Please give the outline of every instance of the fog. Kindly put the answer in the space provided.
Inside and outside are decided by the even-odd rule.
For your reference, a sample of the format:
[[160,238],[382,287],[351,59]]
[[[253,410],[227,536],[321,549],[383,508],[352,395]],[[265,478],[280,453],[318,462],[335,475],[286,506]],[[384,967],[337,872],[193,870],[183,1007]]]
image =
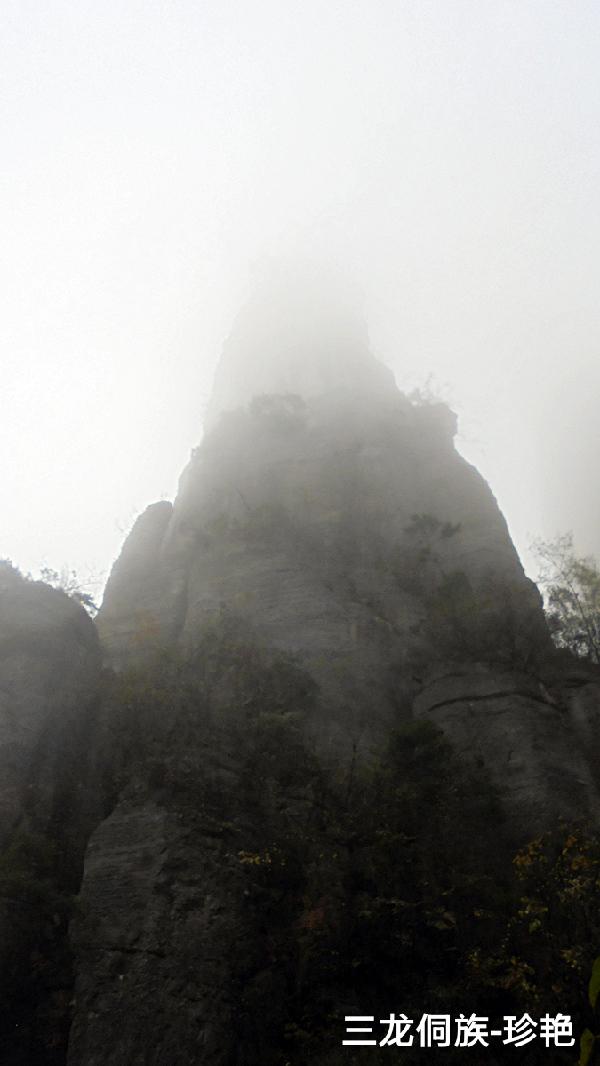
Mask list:
[[153,500],[174,495],[179,475],[200,436],[218,355],[243,300],[266,265],[295,255],[338,263],[361,291],[372,352],[391,367],[401,388],[428,387],[451,403],[460,418],[459,450],[489,479],[527,566],[529,537],[573,529],[579,550],[600,553],[600,498],[597,479],[600,313],[596,278],[599,241],[600,8],[590,0],[436,0],[296,0],[46,3],[5,0],[1,15],[2,233],[1,288],[0,553],[25,570],[68,565],[84,580],[106,574],[135,515]]

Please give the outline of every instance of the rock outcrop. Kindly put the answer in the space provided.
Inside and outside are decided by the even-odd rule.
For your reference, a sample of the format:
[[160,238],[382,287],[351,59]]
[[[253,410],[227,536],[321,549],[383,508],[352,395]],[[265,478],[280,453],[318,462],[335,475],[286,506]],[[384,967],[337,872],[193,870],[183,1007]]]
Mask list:
[[[153,505],[138,520],[111,575],[98,622],[105,648],[114,666],[150,661],[161,647],[176,645],[190,658],[212,631],[235,622],[263,649],[292,656],[315,683],[319,693],[309,727],[324,757],[344,760],[377,749],[395,725],[412,718],[414,700],[428,671],[462,659],[465,674],[490,660],[505,671],[525,670],[551,650],[539,594],[524,574],[501,513],[487,483],[455,450],[456,418],[444,404],[413,405],[397,389],[390,373],[369,352],[365,332],[350,320],[340,338],[336,316],[324,325],[323,306],[317,302],[313,323],[306,301],[277,315],[252,306],[244,313],[226,346],[218,373],[211,428],[184,471],[175,503]],[[260,387],[271,391],[253,396],[247,379],[261,351]],[[542,796],[521,819],[537,825]],[[245,338],[250,348],[245,376],[241,369]],[[317,335],[331,346],[309,348]],[[554,786],[548,783],[547,798],[553,811]],[[305,327],[296,331],[300,307]]]
[[587,816],[600,823],[600,800],[596,769],[600,738],[598,715],[600,704],[600,680],[593,673],[574,682],[568,675],[543,680],[539,675],[491,668],[483,665],[462,663],[432,671],[414,701],[415,717],[435,723],[451,740],[455,749],[467,758],[478,760],[486,767],[511,818],[515,840],[522,840],[562,819],[574,821]]
[[91,741],[101,694],[101,653],[95,626],[84,610],[65,594],[39,582],[27,581],[7,563],[0,565],[0,999],[0,1060],[4,1066],[43,1062],[48,1064],[64,1061],[73,977],[66,934],[69,910],[65,900],[76,893],[80,882],[85,848],[92,826],[104,813],[94,789],[90,789]]
[[40,582],[27,581],[7,564],[0,566],[0,769],[0,842],[5,843],[10,834],[33,812],[39,827],[47,826],[57,814],[65,800],[60,791],[64,780],[65,738],[81,727],[98,695],[101,660],[100,646],[94,624],[82,608],[65,594]]
[[[517,949],[506,947],[518,923],[511,915],[513,888],[498,901],[515,849],[563,819],[599,826],[600,678],[598,670],[555,652],[537,588],[526,578],[493,493],[455,448],[456,417],[444,404],[415,404],[399,392],[389,371],[369,353],[366,330],[344,293],[324,298],[316,285],[283,294],[248,304],[225,347],[202,442],[191,456],[174,503],[154,503],[138,519],[111,573],[96,626],[63,594],[0,568],[0,881],[5,1042],[1,1066],[269,1066],[305,1062],[326,1066],[351,1061],[330,1035],[345,1013],[447,1008],[500,1009],[519,1013]],[[522,965],[522,989],[531,991],[533,967]],[[572,868],[592,865],[591,844]]]

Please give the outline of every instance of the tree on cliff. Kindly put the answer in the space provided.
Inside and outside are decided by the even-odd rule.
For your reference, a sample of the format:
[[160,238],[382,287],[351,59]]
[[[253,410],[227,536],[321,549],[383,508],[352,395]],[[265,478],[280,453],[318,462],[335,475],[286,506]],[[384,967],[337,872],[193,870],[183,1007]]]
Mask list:
[[69,597],[77,601],[92,618],[96,615],[98,608],[91,593],[84,590],[76,572],[64,566],[60,572],[47,567],[41,569],[40,574],[42,582],[66,593]]
[[548,619],[555,642],[560,647],[567,648],[576,655],[600,664],[600,567],[594,558],[577,556],[574,549],[572,533],[557,536],[553,541],[535,540],[532,546],[539,567],[538,582],[543,592]]

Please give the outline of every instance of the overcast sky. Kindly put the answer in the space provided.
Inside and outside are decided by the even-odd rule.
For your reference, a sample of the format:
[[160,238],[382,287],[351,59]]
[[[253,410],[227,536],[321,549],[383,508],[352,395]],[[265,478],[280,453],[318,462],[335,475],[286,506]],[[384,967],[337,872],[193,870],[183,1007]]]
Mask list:
[[1,187],[0,553],[26,570],[67,565],[86,575],[107,572],[135,515],[158,497],[172,497],[191,448],[197,444],[218,352],[263,257],[332,249],[363,287],[373,352],[393,368],[400,386],[422,384],[430,375],[461,416],[460,450],[488,477],[522,553],[530,537],[573,529],[581,550],[600,553],[599,427],[600,315],[598,284],[600,157],[600,5],[592,0],[146,0],[1,0],[0,55]]

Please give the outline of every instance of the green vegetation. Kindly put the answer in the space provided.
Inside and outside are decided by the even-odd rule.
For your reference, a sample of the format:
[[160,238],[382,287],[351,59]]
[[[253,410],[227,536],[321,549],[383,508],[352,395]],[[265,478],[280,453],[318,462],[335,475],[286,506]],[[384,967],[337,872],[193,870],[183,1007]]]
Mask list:
[[450,402],[449,398],[450,386],[446,383],[438,381],[432,373],[429,373],[420,385],[415,387],[407,393],[407,399],[416,406],[421,407],[428,407],[442,405],[448,406]]
[[568,533],[557,537],[551,541],[536,540],[532,546],[539,567],[538,582],[543,590],[548,619],[553,637],[558,647],[566,648],[577,656],[600,664],[600,569],[596,560],[591,557],[579,557],[575,552],[572,534]]
[[444,658],[502,665],[510,669],[531,670],[547,650],[547,637],[541,618],[538,604],[534,601],[526,602],[522,587],[488,573],[475,587],[464,572],[456,570],[443,576],[437,585],[426,598],[426,615],[424,630],[430,643]]
[[[222,617],[206,632],[194,666],[165,660],[152,672],[121,680],[119,696],[128,743],[125,778],[138,791],[143,781],[156,797],[185,817],[200,850],[207,835],[219,844],[222,868],[244,904],[244,944],[232,965],[244,971],[236,1023],[243,1046],[260,1047],[261,1066],[279,1066],[282,1061],[347,1063],[347,1052],[335,1043],[344,1013],[474,1013],[500,1019],[505,1015],[572,1014],[575,1034],[595,1028],[585,996],[587,980],[600,940],[597,894],[600,877],[600,838],[582,827],[561,827],[514,853],[496,795],[481,767],[459,760],[439,732],[427,723],[412,723],[397,731],[379,756],[359,763],[347,757],[344,777],[324,769],[311,746],[307,724],[318,693],[292,659],[267,657],[229,617]],[[573,1064],[572,1049],[555,1049],[552,1062]],[[426,1051],[405,1048],[403,1062],[420,1063]],[[546,1062],[548,1053],[542,1045],[530,1052],[528,1063]],[[447,1063],[462,1062],[463,1050],[444,1049]],[[514,1048],[500,1049],[498,1061],[514,1061]]]
[[[42,568],[40,572],[40,579],[43,583],[61,591],[79,603],[91,617],[95,617],[98,608],[90,592],[86,591],[75,571],[65,567],[59,572],[50,568]],[[8,580],[35,582],[37,580],[30,573],[24,574],[8,559],[0,559],[0,573]]]
[[[600,934],[596,907],[600,840],[580,829],[565,828],[531,843],[514,857],[496,798],[482,771],[459,762],[439,733],[428,725],[414,724],[396,733],[380,760],[355,771],[350,789],[332,790],[313,761],[303,762],[310,802],[294,791],[292,783],[299,761],[298,747],[278,746],[278,759],[260,764],[260,794],[248,784],[247,803],[265,831],[246,842],[243,832],[236,847],[256,928],[265,939],[259,953],[270,959],[267,1001],[264,975],[246,985],[241,1024],[264,1017],[261,1039],[266,1066],[280,1062],[276,1050],[284,1047],[290,1062],[323,1061],[341,1065],[347,1052],[331,1047],[342,1013],[404,1012],[411,1018],[426,1012],[480,1014],[499,1019],[508,1014],[572,1013],[576,1034],[586,1025],[585,982]],[[277,815],[265,812],[266,795],[287,799]],[[417,1048],[403,1050],[403,1061],[419,1063],[427,1053]],[[570,1049],[555,1049],[552,1062],[573,1063]],[[540,1046],[526,1061],[545,1063],[548,1052]],[[445,1061],[461,1063],[464,1052],[445,1049]],[[500,1061],[514,1060],[514,1048],[500,1049]],[[256,766],[255,749],[248,756]],[[275,777],[285,790],[274,788]]]
[[531,670],[547,651],[548,640],[535,591],[529,594],[520,582],[514,582],[491,571],[481,574],[476,583],[452,563],[452,552],[447,549],[461,529],[461,524],[440,519],[428,513],[413,514],[404,531],[404,539],[397,549],[392,565],[395,578],[402,590],[421,601],[424,617],[416,633],[423,643],[423,654],[430,660],[433,647],[440,657],[450,660],[475,661],[503,666],[510,669]]
[[[355,1062],[340,1045],[343,1014],[403,1012],[414,1019],[423,1013],[505,1015],[572,1014],[577,1037],[583,1032],[581,1066],[592,1066],[598,1054],[597,970],[592,1000],[586,1001],[586,988],[600,942],[597,896],[600,883],[600,837],[582,826],[561,826],[515,853],[496,794],[481,767],[458,758],[440,732],[427,723],[410,723],[397,730],[378,754],[356,759],[350,747],[340,752],[335,774],[319,760],[310,737],[319,714],[319,691],[297,661],[261,648],[243,622],[224,608],[204,629],[197,647],[184,657],[165,648],[151,662],[111,679],[104,721],[104,804],[108,812],[119,798],[134,804],[152,799],[185,827],[185,844],[194,878],[207,855],[227,887],[223,907],[235,902],[223,935],[242,938],[230,962],[239,1046],[259,1049],[260,1066],[316,1061],[332,1066]],[[70,968],[64,932],[74,904],[58,838],[31,830],[14,833],[0,859],[0,897],[27,909],[27,951],[37,960],[28,977],[23,975],[23,941],[0,977],[6,1015],[15,1018],[19,1001],[31,1017],[49,979],[69,990]],[[427,609],[425,639],[444,655],[526,665],[536,648],[509,589],[490,580],[475,590],[463,573],[442,574],[419,594]],[[459,528],[427,515],[414,515],[408,532],[418,552],[450,541]],[[62,1062],[69,1007],[62,1003],[44,1031],[58,1033],[56,1052],[44,1051],[46,1064]],[[430,1052],[404,1048],[405,1063],[421,1063]],[[547,1062],[547,1050],[528,1050],[530,1066]],[[573,1051],[556,1049],[552,1061],[573,1065]],[[444,1062],[462,1063],[465,1051],[445,1048]],[[516,1061],[514,1048],[499,1049],[497,1062]],[[172,892],[168,878],[157,891]]]
[[90,592],[86,591],[82,585],[76,571],[63,567],[60,572],[49,568],[43,568],[40,572],[41,580],[52,587],[62,591],[81,605],[92,618],[96,616],[98,608]]
[[580,1057],[578,1066],[593,1066],[600,1061],[600,1020],[598,1014],[600,991],[600,956],[594,960],[588,990],[588,998],[593,1016],[590,1023],[594,1029],[586,1028],[583,1032],[580,1039]]

